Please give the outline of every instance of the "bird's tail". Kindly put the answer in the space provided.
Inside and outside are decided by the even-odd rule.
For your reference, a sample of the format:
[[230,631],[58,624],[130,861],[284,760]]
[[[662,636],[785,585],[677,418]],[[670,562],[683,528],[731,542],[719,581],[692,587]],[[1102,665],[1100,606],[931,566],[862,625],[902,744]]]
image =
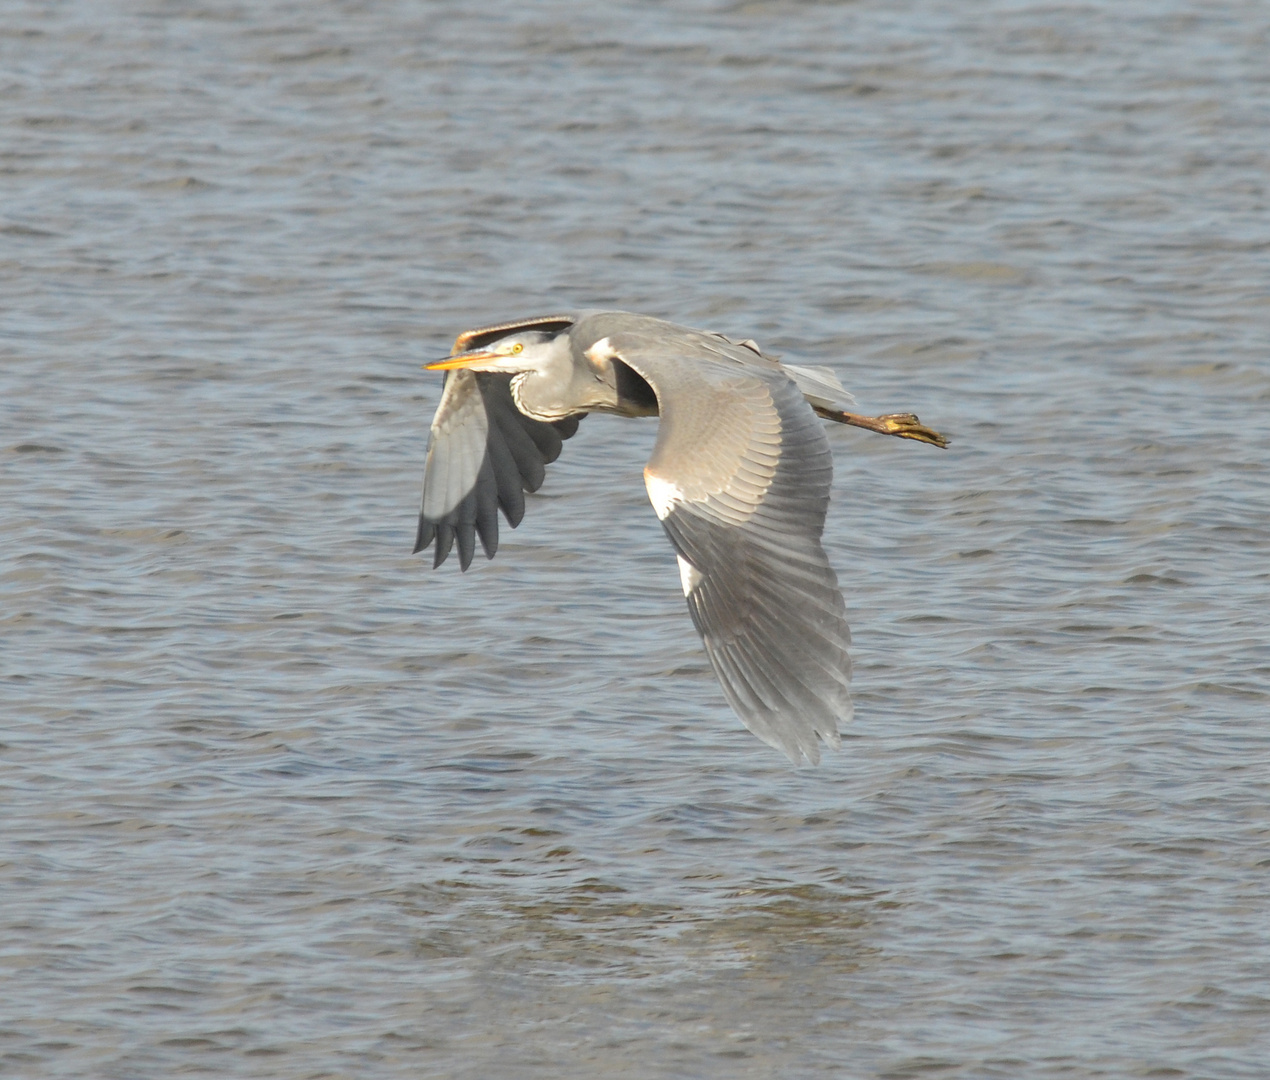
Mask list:
[[781,366],[802,393],[809,403],[816,407],[831,409],[856,404],[856,400],[852,394],[844,388],[832,369],[824,366],[807,366],[782,363]]

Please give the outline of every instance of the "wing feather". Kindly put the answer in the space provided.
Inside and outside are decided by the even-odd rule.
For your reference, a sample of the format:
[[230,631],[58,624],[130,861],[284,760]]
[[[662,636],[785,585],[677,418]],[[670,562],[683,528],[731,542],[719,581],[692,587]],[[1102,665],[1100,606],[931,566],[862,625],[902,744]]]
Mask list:
[[417,553],[434,542],[434,568],[440,566],[457,543],[461,569],[466,570],[474,555],[477,538],[489,559],[498,551],[498,510],[514,529],[522,520],[525,508],[524,491],[536,491],[545,477],[545,467],[559,456],[564,440],[576,433],[579,416],[550,424],[530,418],[517,409],[510,391],[511,375],[460,370],[448,372],[441,400],[432,424],[425,467],[422,501],[414,549]]
[[832,456],[823,428],[804,396],[806,383],[825,393],[836,389],[828,378],[792,380],[775,361],[721,338],[651,320],[632,326],[630,315],[609,327],[601,314],[578,326],[606,354],[627,364],[651,385],[658,399],[662,425],[645,473],[650,495],[676,553],[689,567],[682,574],[688,608],[727,699],[750,730],[794,760],[819,761],[819,742],[839,746],[838,725],[851,719],[849,633],[841,590],[820,542],[832,479]]
[[523,518],[525,506],[523,481],[513,453],[508,445],[507,438],[499,426],[491,427],[487,448],[497,487],[497,499],[510,525],[515,528]]

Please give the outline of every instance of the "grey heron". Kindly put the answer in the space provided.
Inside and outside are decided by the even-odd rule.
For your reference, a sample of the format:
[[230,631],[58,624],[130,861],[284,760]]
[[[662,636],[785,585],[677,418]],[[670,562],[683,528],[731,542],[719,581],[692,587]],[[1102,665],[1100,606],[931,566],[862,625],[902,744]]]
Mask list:
[[467,331],[457,338],[450,358],[426,366],[448,372],[430,434],[415,552],[435,542],[434,569],[457,543],[461,569],[468,569],[478,537],[489,559],[497,551],[499,508],[513,528],[523,519],[526,492],[535,490],[586,412],[661,417],[655,445],[644,472],[648,496],[675,550],[688,609],[727,699],[750,731],[797,762],[819,762],[819,741],[839,746],[838,724],[851,718],[849,630],[839,584],[821,543],[834,463],[820,417],[943,447],[947,441],[909,413],[867,418],[843,408],[854,401],[829,369],[781,364],[754,344],[628,312],[600,311],[525,319]]

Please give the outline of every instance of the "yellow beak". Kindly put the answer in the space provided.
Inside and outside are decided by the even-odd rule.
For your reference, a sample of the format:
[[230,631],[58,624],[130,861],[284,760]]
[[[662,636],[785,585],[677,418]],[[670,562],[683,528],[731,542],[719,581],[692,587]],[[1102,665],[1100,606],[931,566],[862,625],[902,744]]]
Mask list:
[[464,368],[476,363],[499,358],[499,354],[486,351],[471,353],[466,353],[433,363],[424,366],[426,370],[447,370]]

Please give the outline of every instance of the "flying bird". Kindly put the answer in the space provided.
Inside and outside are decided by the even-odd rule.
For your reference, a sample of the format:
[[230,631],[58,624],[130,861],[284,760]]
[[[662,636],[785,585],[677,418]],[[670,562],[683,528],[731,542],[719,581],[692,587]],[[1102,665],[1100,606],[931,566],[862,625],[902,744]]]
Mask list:
[[838,725],[851,719],[849,633],[842,594],[821,543],[832,478],[832,454],[820,417],[942,447],[948,441],[910,414],[864,417],[843,407],[854,402],[829,369],[782,364],[750,340],[741,341],[634,313],[603,311],[538,317],[460,333],[449,358],[426,366],[448,372],[429,438],[415,553],[434,543],[434,567],[441,565],[457,543],[461,570],[469,567],[478,537],[488,559],[497,551],[499,509],[513,528],[522,521],[526,491],[533,492],[587,412],[659,418],[658,436],[643,475],[649,498],[675,550],[687,607],[727,699],[748,729],[795,761],[819,762],[819,741],[839,747]]

